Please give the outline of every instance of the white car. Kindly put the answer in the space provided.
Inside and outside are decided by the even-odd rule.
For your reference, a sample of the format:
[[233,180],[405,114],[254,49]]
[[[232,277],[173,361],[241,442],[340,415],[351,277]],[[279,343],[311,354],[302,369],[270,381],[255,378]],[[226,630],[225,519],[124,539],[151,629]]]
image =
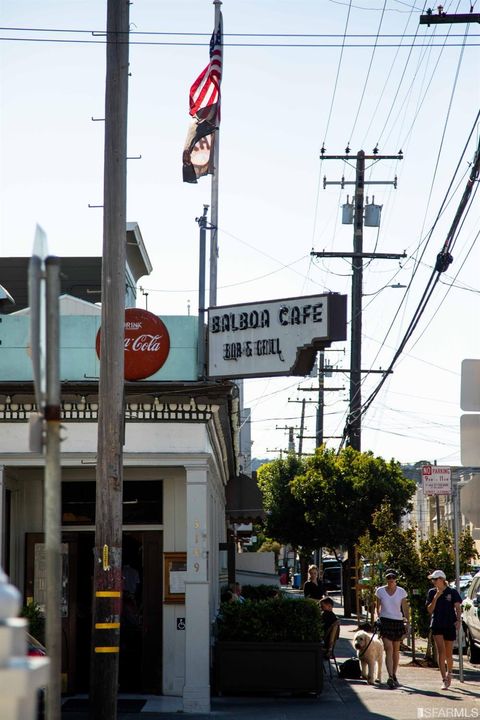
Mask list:
[[473,663],[480,663],[480,572],[478,571],[472,580],[462,604],[462,624],[464,632],[468,659]]
[[[468,589],[471,584],[474,576],[470,574],[460,575],[459,581],[460,593],[462,600],[466,597]],[[454,581],[450,583],[450,587],[456,588],[456,582]]]

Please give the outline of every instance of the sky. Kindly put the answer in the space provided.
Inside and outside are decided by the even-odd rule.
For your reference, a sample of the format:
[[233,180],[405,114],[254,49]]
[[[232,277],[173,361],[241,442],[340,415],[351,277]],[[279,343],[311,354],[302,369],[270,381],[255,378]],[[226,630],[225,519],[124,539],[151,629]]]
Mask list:
[[[364,252],[406,253],[405,259],[364,261],[362,368],[378,370],[388,367],[418,307],[463,192],[479,138],[480,54],[478,25],[418,25],[424,3],[399,0],[224,0],[222,7],[225,38],[219,176],[219,214],[218,305],[245,303],[334,291],[351,295],[350,260],[313,258],[310,251],[353,251],[353,227],[341,223],[341,207],[352,194],[352,186],[323,185],[323,181],[353,180],[356,152],[403,153],[403,159],[367,163],[366,180],[398,183],[367,186],[366,195],[382,207],[380,228],[364,228]],[[31,255],[36,222],[46,230],[52,255],[99,255],[102,251],[102,209],[89,206],[102,205],[105,68],[105,3],[98,0],[0,0],[0,256]],[[213,28],[214,8],[210,0],[138,0],[130,6],[131,31],[128,136],[128,222],[138,222],[154,269],[149,277],[141,278],[138,305],[161,315],[198,314],[198,217],[210,200],[210,178],[193,185],[182,183],[181,156],[189,122],[188,88],[208,62],[208,42]],[[460,371],[463,358],[480,358],[479,315],[480,295],[478,234],[480,205],[475,196],[455,238],[452,264],[442,275],[408,344],[362,421],[362,449],[405,462],[428,460],[447,465],[460,465]],[[245,381],[245,404],[251,408],[252,456],[272,459],[287,447],[288,426],[299,434],[301,399],[316,400],[316,394],[297,390],[317,384],[308,378],[285,377]],[[342,435],[348,408],[349,374],[337,372],[325,380],[325,436]],[[349,340],[334,345],[325,355],[335,369],[349,369]],[[332,156],[351,148],[352,162],[319,160],[322,144]],[[368,399],[382,375],[364,374],[361,398]],[[315,434],[315,402],[307,404],[305,435]],[[470,1],[445,2],[447,13],[469,12]],[[303,451],[312,452],[315,441],[304,439]],[[338,439],[327,439],[328,447],[338,447]]]

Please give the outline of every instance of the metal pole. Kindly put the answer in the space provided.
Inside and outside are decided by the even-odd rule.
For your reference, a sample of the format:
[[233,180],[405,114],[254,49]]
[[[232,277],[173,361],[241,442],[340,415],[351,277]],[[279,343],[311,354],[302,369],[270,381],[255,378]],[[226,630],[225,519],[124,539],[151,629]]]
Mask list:
[[[454,543],[455,569],[456,589],[460,594],[460,568],[459,545],[459,528],[460,502],[458,481],[453,484],[452,491],[453,517]],[[460,622],[458,633],[458,655],[459,677],[460,682],[464,682],[463,653],[463,632],[462,623]]]
[[107,7],[104,177],[104,191],[101,340],[96,481],[96,519],[93,576],[94,580],[94,597],[92,637],[93,650],[92,655],[90,689],[90,713],[93,720],[116,720],[120,642],[120,615],[122,584],[122,511],[123,489],[124,393],[125,285],[126,273],[126,188],[129,46],[129,3],[116,0],[108,0]]
[[59,304],[60,284],[59,273],[60,267],[58,258],[48,256],[45,261],[46,275],[46,403],[44,416],[46,421],[45,496],[45,544],[46,566],[46,646],[50,661],[50,681],[47,689],[46,714],[47,720],[60,720],[61,714],[61,619],[60,614],[61,592],[61,532],[60,528],[61,512],[60,426],[59,340]]
[[203,215],[195,219],[200,227],[199,236],[199,288],[198,311],[198,337],[197,342],[198,376],[201,380],[205,378],[205,358],[206,354],[205,349],[205,281],[206,259],[206,218],[209,205],[204,205]]
[[436,495],[435,498],[436,518],[437,535],[440,531],[441,526],[440,517],[440,500],[439,495]]
[[[219,184],[219,146],[220,138],[219,123],[217,123],[214,138],[213,157],[214,169],[211,182],[211,223],[210,246],[210,271],[209,304],[211,308],[217,305],[217,271],[218,249],[218,206]],[[217,29],[220,17],[220,7],[222,4],[221,0],[213,0],[215,12],[214,19],[214,28]],[[222,54],[223,52],[223,36],[222,38]]]
[[355,191],[354,231],[353,248],[355,255],[352,259],[352,290],[351,313],[351,362],[350,385],[349,434],[349,445],[355,449],[361,450],[361,358],[362,320],[363,248],[364,183],[365,165],[365,154],[363,150],[357,152]]

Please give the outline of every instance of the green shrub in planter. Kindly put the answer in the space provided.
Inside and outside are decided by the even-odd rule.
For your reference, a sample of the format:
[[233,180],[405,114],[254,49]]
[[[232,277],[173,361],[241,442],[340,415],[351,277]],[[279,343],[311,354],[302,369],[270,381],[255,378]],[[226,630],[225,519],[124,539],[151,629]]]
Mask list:
[[285,642],[319,642],[322,637],[321,611],[317,603],[307,599],[292,599],[277,597],[275,598],[256,601],[246,600],[242,603],[225,603],[221,605],[220,612],[217,621],[217,640],[222,641]]
[[27,618],[29,628],[28,632],[38,641],[43,644],[45,643],[45,617],[41,610],[39,605],[33,601],[23,606],[20,613],[21,617]]

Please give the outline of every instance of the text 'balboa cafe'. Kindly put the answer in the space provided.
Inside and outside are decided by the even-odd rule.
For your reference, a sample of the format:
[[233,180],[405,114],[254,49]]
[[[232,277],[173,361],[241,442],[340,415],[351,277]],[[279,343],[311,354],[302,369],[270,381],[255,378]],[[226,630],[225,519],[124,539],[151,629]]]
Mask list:
[[238,305],[209,308],[208,357],[208,377],[238,378],[284,375],[304,375],[309,373],[314,363],[316,351],[328,346],[334,341],[346,340],[346,296],[333,293],[300,297]]

